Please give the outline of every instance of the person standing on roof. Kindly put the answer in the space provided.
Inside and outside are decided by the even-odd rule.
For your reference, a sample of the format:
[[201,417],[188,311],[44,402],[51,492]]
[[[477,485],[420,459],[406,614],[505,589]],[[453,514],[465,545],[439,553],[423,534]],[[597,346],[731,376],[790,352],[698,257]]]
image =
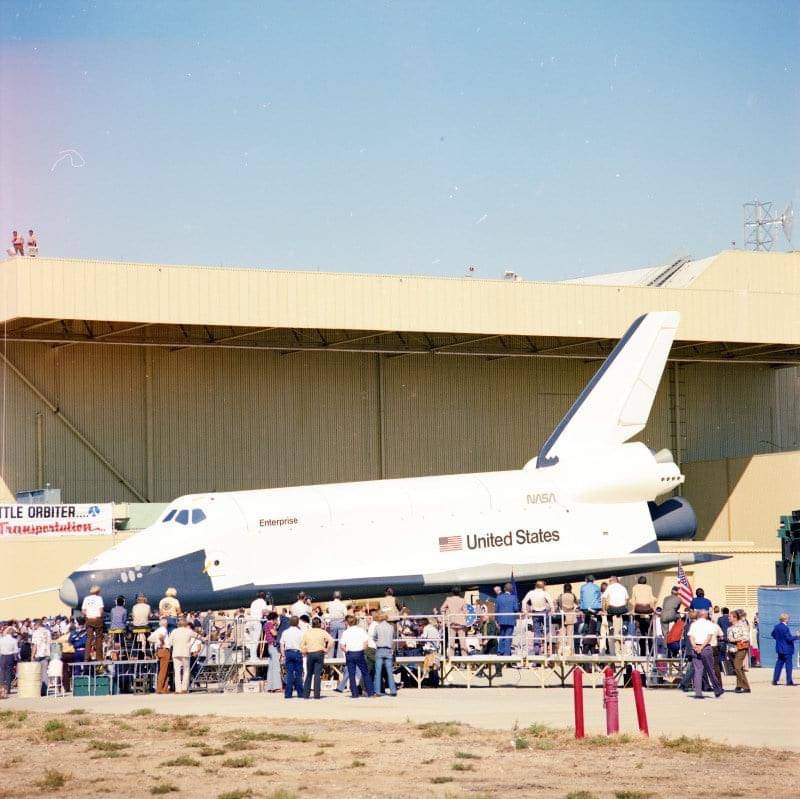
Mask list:
[[24,241],[22,236],[15,230],[12,233],[12,240],[13,254],[15,255],[24,256]]
[[28,257],[36,257],[38,254],[38,241],[32,229],[29,229],[28,234],[27,244],[28,250]]

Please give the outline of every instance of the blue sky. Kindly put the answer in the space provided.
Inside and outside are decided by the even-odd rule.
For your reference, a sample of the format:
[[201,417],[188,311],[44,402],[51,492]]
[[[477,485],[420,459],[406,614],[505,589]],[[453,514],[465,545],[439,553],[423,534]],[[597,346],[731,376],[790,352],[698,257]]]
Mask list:
[[741,203],[756,197],[800,205],[800,2],[609,3],[333,2],[322,3],[4,2],[0,6],[0,233],[35,226],[43,254],[70,257],[458,276],[472,263],[485,278],[513,269],[526,278],[548,280],[660,263],[677,255],[705,256],[742,240]]

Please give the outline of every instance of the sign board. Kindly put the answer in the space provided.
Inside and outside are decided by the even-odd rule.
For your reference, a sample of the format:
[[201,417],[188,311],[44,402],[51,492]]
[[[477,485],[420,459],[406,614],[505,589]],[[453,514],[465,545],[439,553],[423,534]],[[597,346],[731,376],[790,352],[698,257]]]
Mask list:
[[97,535],[110,535],[114,532],[111,502],[104,504],[0,504],[0,537],[76,536]]

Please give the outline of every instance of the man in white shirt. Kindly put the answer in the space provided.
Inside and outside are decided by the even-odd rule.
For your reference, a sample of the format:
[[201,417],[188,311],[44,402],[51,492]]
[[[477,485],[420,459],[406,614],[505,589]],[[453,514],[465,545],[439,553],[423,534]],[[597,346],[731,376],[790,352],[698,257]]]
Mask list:
[[169,667],[171,656],[171,652],[168,645],[168,621],[166,617],[161,617],[159,625],[148,637],[148,642],[154,650],[158,662],[157,689],[157,693],[161,694],[169,693]]
[[280,640],[280,649],[286,668],[286,682],[284,696],[288,699],[292,698],[293,690],[295,690],[298,698],[304,698],[303,671],[303,658],[301,648],[303,633],[299,627],[299,620],[296,615],[292,615],[289,621],[289,626],[282,634]]
[[345,618],[347,614],[347,608],[341,597],[341,591],[334,591],[333,599],[328,605],[328,619],[329,617],[328,632],[335,641],[333,652],[334,657],[338,656],[338,642],[339,638],[346,628]]
[[99,586],[95,585],[91,587],[89,594],[84,599],[82,605],[82,611],[84,615],[87,634],[86,649],[89,660],[103,660],[104,610],[104,605]]
[[170,635],[168,641],[172,654],[175,688],[175,694],[188,693],[190,681],[190,661],[192,645],[199,637],[188,624],[185,617],[180,617],[178,626]]
[[291,615],[299,617],[306,614],[310,620],[312,612],[312,608],[305,592],[300,592],[295,603],[291,606],[290,611]]
[[362,684],[366,690],[368,698],[374,696],[372,682],[365,655],[365,651],[369,644],[369,637],[366,631],[358,625],[356,618],[351,615],[346,618],[347,628],[340,637],[340,645],[345,654],[352,698],[357,698],[359,694],[356,679],[356,672],[360,672]]
[[522,611],[532,614],[533,642],[533,652],[535,656],[545,651],[545,620],[548,614],[552,612],[553,606],[552,600],[546,590],[546,585],[544,581],[537,581],[534,588],[525,595],[522,602]]
[[271,609],[267,602],[265,592],[259,591],[257,596],[250,605],[250,618],[257,620],[261,623],[265,614]]
[[266,593],[262,591],[257,594],[256,599],[251,603],[249,611],[249,617],[246,628],[246,644],[249,650],[249,656],[252,661],[258,659],[258,648],[261,634],[263,619],[269,607],[266,601]]
[[32,660],[38,662],[41,668],[42,695],[45,696],[47,692],[48,669],[50,658],[50,649],[52,641],[50,630],[43,626],[41,619],[34,619],[30,640],[32,651]]
[[689,628],[688,635],[691,646],[692,663],[694,671],[693,677],[694,683],[694,698],[700,699],[704,698],[702,691],[703,676],[705,672],[716,698],[721,696],[724,692],[715,672],[711,644],[717,634],[718,626],[709,620],[707,610],[697,610],[697,618]]
[[13,674],[14,664],[18,658],[19,652],[19,648],[17,639],[12,633],[14,629],[8,625],[0,639],[0,698],[4,698],[9,695],[13,678]]
[[628,604],[629,598],[628,591],[616,576],[611,576],[607,587],[602,596],[603,606],[611,623],[613,634],[609,639],[610,647],[610,653],[613,657],[616,653],[616,647],[619,642],[621,646],[623,616],[628,613]]

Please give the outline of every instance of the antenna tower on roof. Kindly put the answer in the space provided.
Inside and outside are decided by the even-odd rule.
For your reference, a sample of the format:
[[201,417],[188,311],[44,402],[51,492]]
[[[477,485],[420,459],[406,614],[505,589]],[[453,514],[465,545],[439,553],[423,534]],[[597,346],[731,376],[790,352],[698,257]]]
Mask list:
[[773,202],[754,201],[743,204],[744,216],[744,249],[756,251],[768,251],[772,249],[776,239],[775,232],[779,227],[782,231],[787,243],[791,243],[793,220],[793,210],[791,201],[779,216],[774,214],[772,210]]

